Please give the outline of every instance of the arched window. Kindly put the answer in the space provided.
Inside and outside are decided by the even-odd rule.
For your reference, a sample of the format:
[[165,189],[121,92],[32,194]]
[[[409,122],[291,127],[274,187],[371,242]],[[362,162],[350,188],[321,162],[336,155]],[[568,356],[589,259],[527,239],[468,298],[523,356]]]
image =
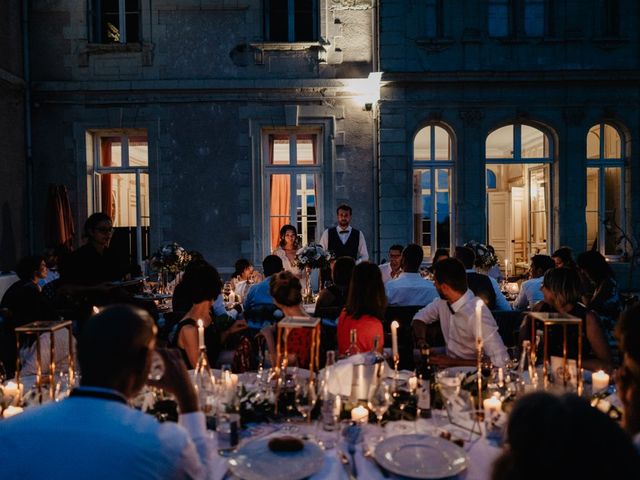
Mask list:
[[596,248],[604,255],[615,256],[623,253],[618,242],[623,227],[624,213],[624,148],[623,135],[613,126],[605,122],[591,127],[588,132],[586,140],[587,144],[587,201],[586,214],[587,236],[587,249]]
[[495,129],[486,138],[485,152],[487,183],[487,221],[488,243],[494,247],[502,265],[509,265],[508,274],[525,272],[528,268],[528,260],[531,255],[538,253],[548,253],[550,249],[548,242],[551,223],[548,213],[550,209],[550,165],[552,161],[550,136],[540,129],[529,125],[521,124],[511,124]]
[[452,177],[454,165],[452,135],[442,126],[434,124],[420,129],[414,138],[413,167],[413,234],[414,242],[422,246],[426,257],[431,257],[436,248],[451,248],[453,222]]

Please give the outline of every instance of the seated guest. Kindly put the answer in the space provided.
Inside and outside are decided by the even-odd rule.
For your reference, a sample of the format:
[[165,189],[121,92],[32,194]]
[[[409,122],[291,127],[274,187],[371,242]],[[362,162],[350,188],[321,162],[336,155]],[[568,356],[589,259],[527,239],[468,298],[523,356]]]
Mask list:
[[[606,340],[597,315],[580,303],[580,279],[576,270],[567,268],[555,268],[546,272],[543,278],[542,287],[544,301],[538,304],[534,310],[544,312],[554,312],[568,314],[582,319],[583,328],[582,349],[582,366],[587,369],[594,370],[609,370],[612,362],[610,349]],[[549,337],[547,342],[549,355],[562,356],[563,350],[563,331],[561,326],[550,326],[548,332]],[[578,352],[578,335],[576,327],[567,329],[567,347],[568,357],[576,360]],[[525,324],[521,330],[521,336],[528,339],[531,334],[530,327]],[[542,360],[542,350],[538,354],[538,359]]]
[[274,304],[270,292],[270,279],[273,275],[282,271],[283,267],[282,261],[277,255],[267,255],[263,261],[263,268],[265,279],[257,284],[252,285],[248,291],[243,303],[243,310],[245,315],[251,328],[259,329],[263,327],[265,323],[269,323],[274,319],[274,315],[281,316],[281,312],[276,312],[277,308]]
[[[213,324],[212,307],[214,301],[220,294],[222,282],[216,269],[204,261],[199,261],[192,266],[186,287],[190,295],[191,305],[170,336],[170,345],[179,349],[185,363],[189,369],[195,368],[199,354],[199,349],[197,325],[197,320],[202,320],[205,330]],[[242,321],[236,321],[229,325],[225,325],[219,328],[213,325],[213,330],[217,335],[208,335],[207,351],[210,363],[214,365],[218,354],[229,336],[246,328],[246,323]],[[236,355],[241,355],[241,351],[237,351]]]
[[[464,266],[456,257],[440,261],[435,265],[434,278],[434,284],[441,298],[434,301],[415,314],[412,325],[418,346],[425,345],[427,336],[427,325],[439,320],[442,332],[446,343],[447,355],[454,358],[469,360],[476,358],[476,305],[479,298],[468,288],[467,277]],[[487,306],[483,303],[482,307],[481,328],[484,352],[491,360],[494,366],[503,367],[508,359],[507,351],[499,334],[497,325]]]
[[425,306],[438,297],[438,294],[432,282],[423,278],[418,272],[423,259],[423,248],[416,244],[410,244],[403,250],[401,259],[402,273],[396,278],[386,283],[385,288],[388,304],[395,306]]
[[29,256],[21,259],[15,268],[19,279],[10,286],[5,293],[0,304],[0,308],[6,308],[11,312],[13,328],[38,320],[45,321],[57,320],[59,318],[48,298],[43,295],[39,283],[47,274],[47,269],[44,258],[39,256]]
[[627,432],[634,437],[634,442],[640,450],[640,304],[636,304],[621,314],[619,321],[616,327],[616,335],[620,344],[620,349],[623,354],[622,364],[616,376],[617,393],[624,407],[623,425]]
[[570,268],[576,268],[576,264],[573,258],[573,250],[569,247],[561,247],[554,251],[551,256],[557,268],[563,268],[561,267]]
[[357,337],[357,347],[360,352],[365,352],[373,350],[375,336],[379,341],[378,346],[381,353],[384,343],[382,322],[387,303],[382,277],[379,269],[375,264],[365,261],[355,266],[352,276],[346,305],[339,317],[337,331],[338,353],[343,356],[348,350],[350,345],[350,331],[355,328]]
[[490,310],[495,310],[508,311],[512,310],[510,305],[505,297],[502,293],[498,284],[494,278],[484,274],[476,272],[474,267],[475,259],[475,253],[470,247],[455,247],[455,258],[461,261],[465,267],[469,289],[477,296],[483,300]]
[[604,478],[633,478],[640,470],[640,459],[629,438],[618,425],[597,409],[592,407],[583,399],[573,394],[567,394],[560,396],[542,392],[535,392],[518,399],[510,413],[506,433],[508,446],[493,464],[491,480],[536,480],[540,479],[555,480],[565,479],[598,480]]
[[401,260],[403,248],[402,246],[397,244],[391,246],[388,253],[389,261],[380,265],[379,267],[382,275],[383,282],[386,283],[390,280],[398,277],[402,271],[401,264]]
[[618,288],[613,270],[602,254],[597,251],[591,250],[579,254],[577,258],[577,263],[578,267],[581,272],[591,284],[593,291],[593,295],[582,296],[586,301],[586,306],[597,313],[604,329],[607,334],[612,332],[622,309]]
[[318,298],[316,302],[314,316],[329,319],[337,319],[339,315],[346,303],[347,299],[349,285],[355,264],[355,260],[350,257],[340,257],[332,264],[332,272],[333,284],[326,288],[320,291]]
[[531,278],[522,283],[517,297],[512,307],[517,310],[522,310],[533,307],[537,303],[543,300],[543,294],[541,288],[544,274],[550,269],[554,267],[554,261],[549,255],[534,255],[531,259],[529,274]]
[[[160,423],[152,416],[127,406],[127,402],[136,396],[147,380],[154,353],[156,329],[152,318],[144,311],[133,306],[114,305],[91,317],[87,322],[78,342],[78,358],[81,371],[81,386],[73,390],[67,399],[27,409],[21,414],[3,421],[0,430],[0,461],[4,478],[61,478],[84,479],[138,478],[155,479],[184,478],[207,478],[212,460],[212,451],[209,445],[204,416],[198,409],[198,397],[180,357],[168,351],[158,351],[164,361],[164,375],[153,385],[174,394],[180,411],[179,423]],[[72,458],[59,452],[74,452]]]
[[249,260],[241,258],[242,259],[237,260],[234,266],[235,268],[231,278],[231,284],[232,288],[239,297],[242,302],[253,281],[255,271],[253,266]]

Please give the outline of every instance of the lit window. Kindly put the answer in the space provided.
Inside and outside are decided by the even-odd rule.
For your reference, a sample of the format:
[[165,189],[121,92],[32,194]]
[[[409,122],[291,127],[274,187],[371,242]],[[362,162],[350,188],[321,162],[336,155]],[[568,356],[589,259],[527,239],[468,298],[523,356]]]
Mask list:
[[417,133],[414,141],[413,170],[413,232],[414,242],[422,246],[425,256],[430,258],[437,248],[451,248],[453,217],[452,180],[454,161],[452,151],[452,141],[450,133],[442,127],[437,125],[430,125],[423,128]]
[[587,249],[595,248],[605,255],[610,256],[617,256],[623,254],[623,246],[618,243],[624,224],[624,153],[622,136],[616,128],[605,123],[591,127],[587,135],[587,200],[586,213],[587,235]]
[[277,248],[279,240],[279,229],[286,224],[295,225],[304,245],[317,238],[319,206],[319,193],[321,189],[321,165],[318,159],[318,147],[317,142],[318,134],[314,133],[267,134],[269,149],[268,158],[265,164],[265,171],[268,189],[268,200],[269,248],[271,252]]
[[140,0],[92,0],[90,3],[91,29],[92,27],[91,38],[94,43],[118,43],[122,44],[129,43],[141,43],[141,37],[140,33],[141,27],[141,15]]
[[150,222],[149,207],[149,188],[148,145],[146,131],[128,131],[126,132],[93,132],[93,148],[89,153],[92,157],[93,169],[93,199],[90,209],[94,212],[103,212],[111,217],[115,229],[113,242],[116,247],[119,242],[134,262],[141,263],[142,259],[148,256],[149,247],[148,243]]
[[265,40],[273,42],[312,42],[318,40],[318,0],[264,0],[265,22]]

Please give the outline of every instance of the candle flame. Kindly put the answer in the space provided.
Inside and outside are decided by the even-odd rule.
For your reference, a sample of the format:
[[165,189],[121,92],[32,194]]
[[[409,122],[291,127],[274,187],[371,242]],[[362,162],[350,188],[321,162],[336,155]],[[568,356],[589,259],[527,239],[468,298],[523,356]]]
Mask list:
[[398,322],[394,320],[391,324],[391,328],[397,328],[395,329],[399,328],[399,324]]
[[93,307],[92,305],[92,310],[94,314],[98,314],[100,311],[98,307],[94,305]]
[[197,321],[197,325],[198,327],[202,327],[204,326],[203,321],[202,319],[198,319]]

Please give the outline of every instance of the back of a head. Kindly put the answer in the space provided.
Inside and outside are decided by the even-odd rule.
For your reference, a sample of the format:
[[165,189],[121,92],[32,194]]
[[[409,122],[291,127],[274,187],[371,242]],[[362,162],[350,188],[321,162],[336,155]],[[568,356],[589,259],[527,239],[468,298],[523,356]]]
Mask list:
[[146,311],[134,306],[116,304],[105,308],[87,320],[78,339],[78,359],[81,372],[81,385],[113,387],[115,379],[121,378],[132,372],[142,372],[145,364],[149,345],[151,340],[155,335],[155,327],[153,319]]
[[591,280],[598,284],[604,280],[614,277],[614,272],[604,256],[599,252],[595,250],[589,250],[579,254],[576,260],[578,267],[585,271]]
[[468,287],[467,276],[463,263],[458,258],[447,258],[438,262],[433,266],[434,272],[434,279],[440,284],[446,284],[458,293],[465,293]]
[[265,277],[269,277],[283,270],[283,266],[282,259],[276,255],[267,255],[262,262],[264,275]]
[[531,264],[533,268],[544,273],[549,270],[555,267],[555,264],[552,258],[547,255],[537,254],[532,256],[531,260]]
[[206,262],[200,262],[195,265],[190,273],[188,285],[189,293],[193,305],[205,301],[212,301],[216,299],[220,293],[222,288],[222,281],[217,270],[211,265]]
[[455,249],[454,258],[460,260],[466,269],[473,269],[475,261],[475,254],[474,250],[469,247],[461,246],[456,246]]
[[245,270],[251,266],[251,262],[249,262],[249,260],[243,258],[239,258],[235,263],[234,268],[234,272],[232,276],[232,277],[236,277],[242,274]]
[[272,275],[269,282],[270,293],[276,303],[286,306],[292,306],[299,305],[302,301],[302,296],[301,292],[302,288],[299,279],[289,271],[282,271]]
[[369,262],[363,262],[354,267],[347,300],[345,307],[348,314],[356,318],[366,314],[371,315],[383,321],[387,304],[387,300],[381,273],[378,266]]
[[553,293],[557,302],[563,305],[576,304],[580,302],[582,293],[580,279],[576,270],[572,268],[561,267],[551,269],[546,272],[544,276],[542,285]]
[[[507,435],[510,447],[496,462],[492,477],[493,480],[521,479],[548,479],[577,478],[582,479],[625,478],[625,472],[637,471],[640,459],[630,440],[618,425],[583,399],[573,394],[559,396],[543,392],[535,392],[518,399],[509,417]],[[588,458],[607,458],[606,462],[588,462]]]
[[15,267],[15,271],[20,280],[24,281],[28,281],[33,279],[36,271],[38,271],[43,260],[44,262],[44,257],[36,255],[31,256],[27,256],[20,259]]
[[449,250],[446,248],[438,248],[435,252],[432,258],[432,264],[438,263],[436,262],[445,258],[449,258],[450,256]]
[[334,284],[340,287],[346,287],[349,285],[355,264],[355,260],[351,257],[339,257],[335,262],[333,266],[333,280]]
[[624,311],[620,316],[615,328],[616,336],[620,343],[620,349],[624,354],[632,359],[636,364],[640,366],[640,302]]
[[571,248],[563,246],[559,248],[552,253],[551,257],[560,259],[565,267],[571,268],[575,267],[575,262],[573,258],[573,252]]
[[406,246],[402,253],[402,261],[403,271],[413,273],[418,272],[418,271],[424,257],[424,253],[422,247],[416,244],[410,244]]

